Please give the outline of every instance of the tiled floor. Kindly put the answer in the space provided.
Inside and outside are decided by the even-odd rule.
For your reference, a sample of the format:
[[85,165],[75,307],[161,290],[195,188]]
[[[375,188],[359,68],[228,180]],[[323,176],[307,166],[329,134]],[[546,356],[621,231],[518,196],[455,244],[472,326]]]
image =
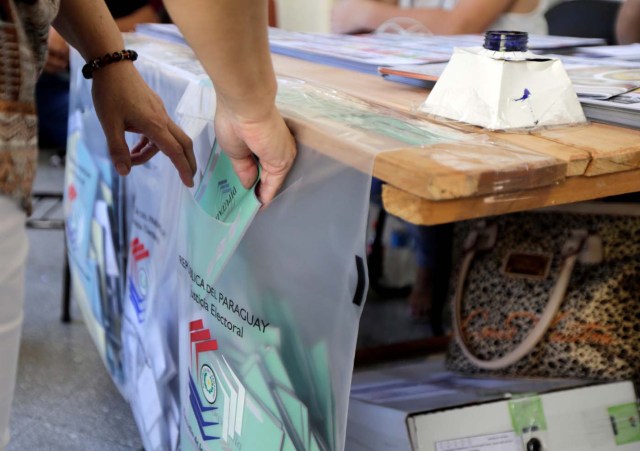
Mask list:
[[[7,451],[41,450],[46,451],[99,451],[140,450],[142,446],[134,421],[127,404],[114,386],[105,369],[77,309],[72,310],[73,322],[65,325],[60,321],[64,247],[62,230],[29,230],[30,248],[26,277],[27,283],[25,314],[17,383],[11,422],[12,439]],[[35,189],[61,191],[63,182],[63,170],[48,165],[48,155],[43,154]]]
[[[72,310],[72,324],[62,324],[60,320],[63,267],[63,233],[59,230],[29,230],[29,236],[31,245],[27,271],[27,288],[24,325],[17,385],[11,422],[12,440],[7,451],[37,450],[42,451],[99,451],[140,450],[142,446],[133,418],[127,404],[114,386],[105,369],[77,309]],[[423,337],[429,334],[428,326],[410,322],[406,300],[383,301],[371,297],[364,311],[359,344],[367,346]],[[35,189],[60,191],[63,183],[63,170],[51,166],[48,162],[49,155],[43,153]]]

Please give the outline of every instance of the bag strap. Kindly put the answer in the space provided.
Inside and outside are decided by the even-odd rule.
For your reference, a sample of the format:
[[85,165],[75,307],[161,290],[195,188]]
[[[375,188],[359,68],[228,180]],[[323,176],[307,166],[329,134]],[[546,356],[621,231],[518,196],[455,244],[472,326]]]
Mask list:
[[565,243],[562,250],[563,263],[557,282],[551,291],[548,303],[537,323],[522,342],[511,351],[504,355],[495,359],[485,360],[479,358],[469,349],[463,329],[462,318],[462,308],[464,288],[470,266],[477,252],[491,249],[495,244],[497,232],[496,224],[488,227],[481,223],[479,228],[472,231],[465,244],[465,253],[456,287],[453,314],[454,335],[457,342],[466,358],[479,368],[487,370],[499,370],[514,364],[531,352],[541,340],[550,327],[563,301],[578,256],[584,247],[589,236],[587,232],[582,230],[572,232],[571,236]]

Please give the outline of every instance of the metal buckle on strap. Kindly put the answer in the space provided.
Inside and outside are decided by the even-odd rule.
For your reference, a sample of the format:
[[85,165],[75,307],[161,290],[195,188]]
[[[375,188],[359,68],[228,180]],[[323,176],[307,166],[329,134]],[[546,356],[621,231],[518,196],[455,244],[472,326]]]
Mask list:
[[568,240],[564,244],[561,253],[562,257],[566,258],[572,256],[577,255],[581,252],[583,247],[586,240],[589,235],[587,230],[581,229],[576,230],[572,230],[571,235]]
[[598,264],[602,262],[604,258],[604,251],[601,236],[590,234],[587,230],[581,229],[579,230],[572,230],[571,236],[564,245],[562,252],[562,256],[565,258],[572,256],[577,256],[578,260],[581,264]]
[[479,221],[470,232],[465,240],[464,247],[465,253],[472,250],[477,251],[484,251],[489,250],[494,247],[497,239],[497,225],[494,223],[489,224],[485,221]]

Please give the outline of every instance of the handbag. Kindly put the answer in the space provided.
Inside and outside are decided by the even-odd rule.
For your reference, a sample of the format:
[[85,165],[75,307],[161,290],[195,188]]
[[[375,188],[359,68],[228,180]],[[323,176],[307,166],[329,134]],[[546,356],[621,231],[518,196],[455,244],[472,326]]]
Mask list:
[[564,207],[561,211],[548,209],[500,216],[488,221],[468,221],[457,225],[454,242],[458,252],[459,269],[453,284],[453,339],[447,355],[448,369],[465,373],[536,377],[560,377],[605,380],[640,380],[640,205],[590,203]]

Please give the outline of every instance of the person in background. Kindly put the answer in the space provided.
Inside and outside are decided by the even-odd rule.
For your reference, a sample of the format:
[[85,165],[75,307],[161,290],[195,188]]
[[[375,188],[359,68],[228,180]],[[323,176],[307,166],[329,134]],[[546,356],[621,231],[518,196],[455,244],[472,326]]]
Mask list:
[[616,35],[618,44],[627,44],[640,42],[640,0],[627,0],[621,5],[616,22]]
[[[34,95],[36,80],[44,65],[49,24],[53,21],[60,34],[88,60],[125,50],[122,37],[102,0],[10,0],[0,0],[0,89],[0,450],[4,450],[9,440],[9,414],[14,390],[23,312],[25,263],[28,249],[24,220],[30,209],[30,192],[37,159],[37,123]],[[172,122],[158,97],[150,90],[129,60],[125,59],[95,70],[92,91],[97,114],[106,136],[111,158],[119,174],[127,175],[132,165],[146,161],[161,149],[171,160],[178,170],[183,183],[192,187],[196,164],[190,138]],[[145,137],[130,151],[124,137],[125,131],[137,131]]]
[[338,0],[332,11],[331,22],[332,31],[338,33],[352,33],[373,31],[388,20],[400,17],[413,19],[419,22],[431,33],[441,35],[481,33],[489,29],[500,30],[525,31],[534,34],[548,34],[548,28],[544,15],[553,0],[349,0]]
[[[39,140],[41,146],[56,149],[57,153],[51,161],[56,165],[62,162],[66,148],[68,111],[69,107],[69,45],[55,29],[51,27],[48,38],[48,52],[43,71],[36,85],[36,104],[38,113],[39,129]],[[125,32],[133,31],[136,25],[140,23],[154,23],[159,22],[160,16],[156,7],[151,5],[148,0],[138,0],[127,2],[120,0],[107,0],[106,3],[120,31]]]

